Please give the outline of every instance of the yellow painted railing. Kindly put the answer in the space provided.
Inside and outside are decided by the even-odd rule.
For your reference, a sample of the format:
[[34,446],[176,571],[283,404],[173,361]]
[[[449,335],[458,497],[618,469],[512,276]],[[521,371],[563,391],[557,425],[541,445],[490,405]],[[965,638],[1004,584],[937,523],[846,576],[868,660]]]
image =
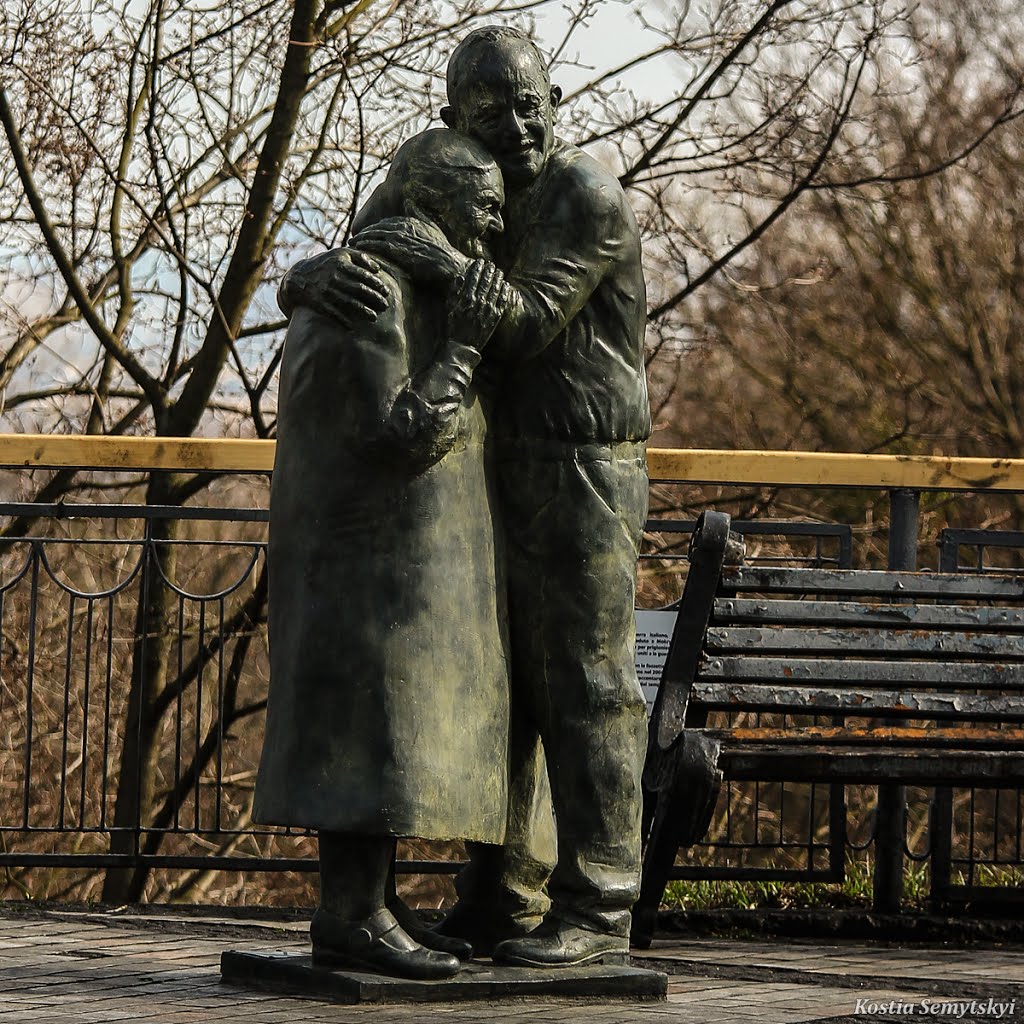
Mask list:
[[[647,455],[651,480],[747,485],[752,484],[789,486],[1024,491],[1024,459],[1000,459],[771,451],[649,448]],[[155,469],[195,471],[269,472],[273,466],[274,442],[260,440],[139,437],[135,438],[14,434],[0,436],[0,466],[36,468],[78,467],[105,470],[138,470]]]
[[949,490],[1024,490],[1024,459],[997,459],[932,456],[872,455],[845,453],[692,449],[648,449],[648,468],[652,480],[681,480],[694,482],[832,487],[895,488]]

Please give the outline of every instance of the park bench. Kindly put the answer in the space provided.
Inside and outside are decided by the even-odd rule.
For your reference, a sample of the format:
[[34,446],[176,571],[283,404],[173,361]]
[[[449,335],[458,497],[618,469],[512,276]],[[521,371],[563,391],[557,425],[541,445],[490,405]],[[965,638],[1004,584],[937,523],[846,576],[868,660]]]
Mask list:
[[690,565],[652,717],[644,776],[645,857],[642,890],[634,915],[634,942],[649,944],[658,906],[679,848],[697,843],[709,826],[721,780],[939,786],[1024,786],[1024,580],[1020,576],[971,572],[915,572],[766,566],[730,564],[730,519],[724,513],[706,512],[697,523],[690,547]]

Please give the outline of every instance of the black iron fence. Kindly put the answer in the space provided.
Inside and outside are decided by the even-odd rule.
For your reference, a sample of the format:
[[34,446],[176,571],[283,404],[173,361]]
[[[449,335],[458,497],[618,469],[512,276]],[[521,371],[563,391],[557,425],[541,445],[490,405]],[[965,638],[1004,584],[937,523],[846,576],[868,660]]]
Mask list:
[[[34,506],[0,505],[0,516],[32,516],[32,534],[0,543],[0,626],[0,720],[4,742],[0,770],[3,803],[1,864],[113,866],[148,864],[173,867],[250,865],[251,858],[225,854],[242,837],[270,835],[246,821],[265,694],[266,510],[132,506]],[[132,755],[142,731],[159,728],[158,745],[150,764]],[[258,539],[224,538],[217,527],[257,524]],[[158,629],[140,629],[145,609],[163,608]],[[293,858],[260,858],[267,868],[305,867]],[[166,841],[175,836],[203,840],[203,851]],[[149,771],[159,780],[148,804],[142,798]],[[181,535],[170,536],[158,526],[173,521]]]
[[[217,871],[315,871],[317,857],[308,831],[255,825],[251,819],[253,787],[260,754],[269,670],[266,637],[266,509],[1,503],[0,519],[31,518],[32,533],[0,542],[0,866],[134,870],[138,896],[148,872],[158,869]],[[400,862],[403,873],[442,873],[457,870],[458,862],[411,857]]]

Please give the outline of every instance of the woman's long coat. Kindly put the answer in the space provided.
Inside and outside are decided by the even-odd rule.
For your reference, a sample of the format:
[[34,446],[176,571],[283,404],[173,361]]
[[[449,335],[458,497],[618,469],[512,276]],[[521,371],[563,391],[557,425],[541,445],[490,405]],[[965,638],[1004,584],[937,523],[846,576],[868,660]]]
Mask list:
[[392,301],[375,323],[351,332],[301,306],[294,314],[287,333],[281,371],[277,452],[271,493],[269,561],[269,631],[271,674],[265,743],[256,788],[254,816],[257,821],[363,835],[474,839],[498,844],[504,836],[506,809],[508,694],[503,562],[480,396],[469,378],[480,354],[446,340],[444,308],[395,272],[384,276]]

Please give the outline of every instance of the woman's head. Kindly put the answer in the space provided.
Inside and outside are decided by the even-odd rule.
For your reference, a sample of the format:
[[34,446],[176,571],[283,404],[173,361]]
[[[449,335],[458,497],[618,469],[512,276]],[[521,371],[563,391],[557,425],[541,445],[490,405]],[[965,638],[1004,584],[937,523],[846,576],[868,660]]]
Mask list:
[[409,139],[399,148],[389,171],[386,186],[405,214],[432,221],[443,231],[453,246],[469,256],[480,257],[487,255],[485,240],[503,229],[500,211],[504,201],[503,181],[497,163],[480,143],[452,129],[431,129]]

